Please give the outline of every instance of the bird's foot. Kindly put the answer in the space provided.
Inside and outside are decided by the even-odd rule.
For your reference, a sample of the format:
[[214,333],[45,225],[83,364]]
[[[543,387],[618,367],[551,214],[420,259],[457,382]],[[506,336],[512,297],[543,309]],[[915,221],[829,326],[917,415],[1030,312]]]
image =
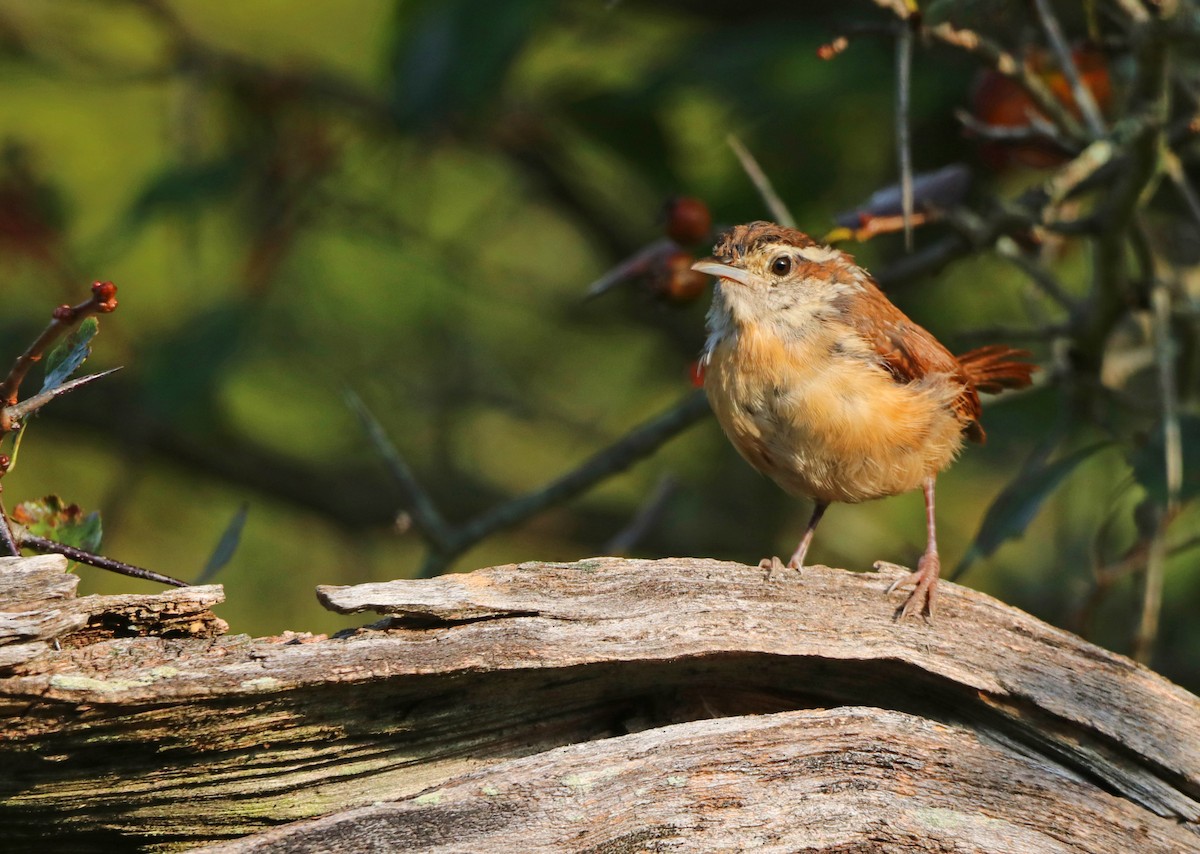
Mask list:
[[[899,588],[913,584],[914,588],[904,603],[896,612],[897,618],[902,619],[920,614],[929,618],[933,617],[936,594],[936,588],[940,570],[940,559],[935,552],[923,555],[918,564],[917,570],[894,581],[886,591],[889,595]],[[876,562],[877,569],[886,562]]]
[[794,558],[785,566],[779,557],[773,556],[774,557],[762,559],[759,563],[759,568],[765,570],[765,581],[772,581],[772,574],[777,571],[781,572],[785,569],[801,570],[802,566],[800,562]]

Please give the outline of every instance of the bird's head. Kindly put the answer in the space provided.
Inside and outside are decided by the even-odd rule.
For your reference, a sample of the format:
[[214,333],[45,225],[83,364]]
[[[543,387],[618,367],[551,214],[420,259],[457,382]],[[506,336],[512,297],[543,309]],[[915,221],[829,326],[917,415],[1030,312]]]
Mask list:
[[693,269],[719,278],[710,323],[720,323],[723,311],[733,323],[769,322],[794,324],[837,311],[838,298],[862,287],[865,274],[847,254],[818,242],[798,230],[760,221],[734,227],[723,234],[713,248],[713,258],[697,262]]

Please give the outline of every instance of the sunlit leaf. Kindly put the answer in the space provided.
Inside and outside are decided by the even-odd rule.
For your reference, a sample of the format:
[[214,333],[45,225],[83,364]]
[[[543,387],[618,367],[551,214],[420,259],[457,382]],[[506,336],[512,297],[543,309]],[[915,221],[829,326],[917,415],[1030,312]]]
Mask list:
[[1052,462],[1023,470],[1004,488],[988,509],[976,538],[950,577],[956,577],[977,559],[989,556],[1004,542],[1021,536],[1046,499],[1070,473],[1086,460],[1101,450],[1111,447],[1112,443],[1100,442],[1074,451]]
[[194,584],[204,584],[210,582],[230,561],[238,548],[248,513],[249,503],[243,502],[233,516],[221,536],[215,548]]
[[41,391],[50,391],[62,385],[84,362],[90,354],[91,350],[90,342],[100,329],[97,319],[93,317],[87,317],[46,355],[44,363],[45,378]]
[[84,513],[77,504],[65,504],[58,495],[50,495],[41,499],[22,502],[13,509],[11,516],[13,520],[30,534],[93,553],[98,550],[102,537],[102,526],[99,512]]

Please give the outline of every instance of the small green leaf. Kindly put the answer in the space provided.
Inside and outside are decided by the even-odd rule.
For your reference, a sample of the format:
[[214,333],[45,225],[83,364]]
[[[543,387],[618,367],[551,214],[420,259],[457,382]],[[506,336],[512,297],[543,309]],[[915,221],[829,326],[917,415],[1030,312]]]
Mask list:
[[101,517],[99,511],[93,511],[76,520],[69,522],[59,529],[59,541],[65,545],[72,546],[91,553],[97,553],[103,536]]
[[44,366],[45,378],[41,392],[52,390],[63,384],[84,362],[90,354],[91,350],[90,342],[100,329],[97,319],[93,317],[87,317],[68,335],[46,354]]
[[1050,463],[1023,470],[1002,490],[987,511],[975,540],[949,578],[955,579],[975,560],[989,556],[1004,542],[1021,536],[1045,500],[1066,477],[1084,461],[1099,451],[1111,446],[1112,442],[1101,442],[1078,449]]
[[[1134,472],[1134,477],[1152,499],[1162,506],[1167,504],[1166,459],[1164,425],[1159,423],[1147,441],[1129,453],[1128,460]],[[1179,500],[1186,501],[1200,494],[1200,417],[1193,415],[1184,415],[1179,420],[1181,438],[1183,471]]]
[[248,513],[249,503],[243,502],[233,516],[220,538],[212,554],[196,580],[193,584],[206,584],[223,568],[227,565],[234,555],[238,547]]

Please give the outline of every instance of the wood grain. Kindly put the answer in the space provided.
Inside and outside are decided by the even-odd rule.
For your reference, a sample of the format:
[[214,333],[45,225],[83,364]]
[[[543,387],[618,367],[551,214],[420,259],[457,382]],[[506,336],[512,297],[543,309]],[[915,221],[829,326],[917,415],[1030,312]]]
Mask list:
[[[349,840],[342,850],[363,850],[372,826],[422,828],[429,850],[514,850],[533,839],[546,850],[678,850],[678,828],[702,850],[729,850],[726,828],[770,827],[768,849],[832,851],[1102,851],[1124,837],[1149,850],[1200,850],[1200,700],[1148,670],[976,592],[946,583],[934,623],[893,618],[903,596],[883,594],[893,577],[816,567],[766,580],[758,568],[693,558],[645,561],[599,558],[571,564],[528,563],[420,581],[319,588],[321,602],[343,613],[376,611],[384,620],[333,638],[290,633],[276,638],[212,637],[221,624],[206,609],[221,596],[219,587],[169,590],[159,605],[99,597],[125,615],[131,606],[180,618],[158,623],[140,616],[127,623],[145,632],[164,625],[178,637],[113,637],[75,628],[41,643],[38,654],[1,669],[0,824],[13,844],[32,845],[51,825],[76,851],[139,847],[171,849],[269,831],[284,850],[316,850],[334,827]],[[576,809],[553,781],[599,771],[594,812]],[[697,780],[725,780],[736,808],[707,800]],[[645,756],[661,756],[691,783],[664,784]],[[824,836],[786,829],[787,804],[804,828],[838,817]],[[1006,832],[1035,847],[989,847]],[[471,837],[455,818],[474,815],[483,823]],[[277,824],[319,816],[323,821],[270,831]],[[478,794],[507,780],[504,798]],[[814,774],[814,757],[825,757],[826,777]],[[981,840],[973,847],[946,847],[959,838]],[[944,818],[945,834],[927,829]]]

